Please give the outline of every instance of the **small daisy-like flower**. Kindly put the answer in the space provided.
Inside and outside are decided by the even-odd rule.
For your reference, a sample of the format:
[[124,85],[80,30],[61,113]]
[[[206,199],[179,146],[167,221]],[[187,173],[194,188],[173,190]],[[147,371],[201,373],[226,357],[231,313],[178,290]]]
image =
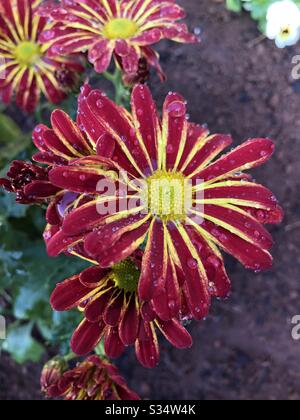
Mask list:
[[39,36],[46,26],[47,19],[40,16],[37,12],[37,7],[42,0],[3,0],[0,4],[0,55],[5,62],[1,61],[0,72],[4,76],[0,81],[0,92],[3,102],[10,103],[14,94],[18,106],[28,112],[32,112],[35,108],[39,100],[41,91],[49,101],[58,104],[66,97],[66,92],[73,86],[62,85],[57,74],[66,70],[77,73],[84,71],[82,65],[75,59],[62,56],[57,56],[47,57],[47,46],[43,45],[39,40]]
[[103,337],[105,350],[108,357],[113,358],[119,357],[124,351],[127,346],[134,345],[137,357],[141,364],[148,368],[153,368],[159,363],[159,348],[157,334],[157,330],[161,332],[169,342],[177,348],[184,348],[191,347],[192,340],[189,334],[177,319],[163,320],[155,313],[152,303],[144,303],[140,301],[137,291],[140,274],[141,256],[137,253],[132,257],[117,264],[110,269],[103,269],[96,265],[58,285],[51,297],[51,303],[54,310],[63,311],[78,307],[84,312],[85,318],[73,335],[71,342],[71,348],[77,355],[84,355],[90,353]]
[[[281,222],[282,211],[272,193],[243,172],[267,162],[274,150],[274,143],[268,139],[252,139],[216,160],[217,156],[232,142],[230,135],[210,135],[206,129],[188,122],[186,116],[186,101],[177,93],[170,93],[165,101],[161,121],[150,92],[146,86],[135,86],[132,95],[132,114],[116,105],[98,90],[91,91],[87,88],[79,103],[79,121],[96,149],[94,155],[75,160],[66,165],[53,168],[49,175],[53,184],[81,197],[72,204],[63,216],[62,225],[47,243],[48,253],[54,256],[79,243],[83,246],[86,253],[104,269],[114,266],[130,256],[142,246],[144,250],[138,287],[139,299],[146,302],[153,301],[156,313],[163,319],[168,319],[172,307],[172,315],[180,313],[182,298],[186,301],[191,318],[201,319],[208,314],[212,296],[226,297],[230,289],[230,283],[225,270],[220,248],[233,255],[246,267],[257,271],[270,268],[272,264],[272,258],[269,252],[273,242],[263,224]],[[103,168],[104,163],[110,171],[106,173],[109,182],[126,186],[125,192],[120,188],[116,192],[108,187],[108,195],[99,191],[99,183],[105,175]],[[102,202],[108,204],[109,212],[105,215],[98,209]],[[122,177],[125,170],[128,178]],[[65,124],[61,118],[60,127]]]
[[300,38],[300,9],[293,1],[289,0],[282,0],[284,1],[279,1],[272,4],[270,6],[267,13],[267,23],[266,34],[269,39],[275,40],[276,45],[278,48],[282,48],[296,44]]
[[[117,368],[106,360],[102,360],[99,356],[94,355],[79,363],[74,369],[66,371],[60,376],[56,374],[51,376],[51,386],[48,388],[49,374],[49,369],[53,371],[53,366],[47,366],[42,376],[42,389],[48,398],[62,398],[65,400],[140,400],[137,394],[129,389],[124,379],[119,373]],[[56,372],[58,367],[54,366]]]
[[142,0],[62,0],[61,5],[54,4],[52,8],[47,5],[43,14],[50,15],[53,21],[53,27],[46,30],[41,37],[54,56],[58,53],[67,54],[88,51],[89,61],[93,64],[96,71],[101,73],[108,69],[113,56],[125,73],[133,74],[137,72],[140,58],[146,58],[149,64],[157,68],[161,77],[164,77],[159,64],[159,56],[150,46],[165,38],[180,42],[189,43],[198,41],[197,37],[189,33],[185,24],[177,22],[186,16],[184,10],[172,1]]

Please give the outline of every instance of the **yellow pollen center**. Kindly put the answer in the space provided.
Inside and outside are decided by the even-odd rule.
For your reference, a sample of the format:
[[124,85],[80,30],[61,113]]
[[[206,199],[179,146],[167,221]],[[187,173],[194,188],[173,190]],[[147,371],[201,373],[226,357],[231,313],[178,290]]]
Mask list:
[[147,199],[149,212],[158,217],[162,220],[167,222],[170,221],[184,221],[186,218],[186,213],[189,203],[189,198],[191,190],[188,182],[182,173],[177,173],[159,170],[146,180],[148,185],[147,192],[148,196]]
[[41,54],[40,47],[39,45],[33,42],[28,41],[24,41],[17,45],[16,49],[15,50],[15,55],[16,59],[19,63],[27,66],[31,66],[36,62],[37,62]]
[[132,37],[138,32],[139,28],[137,24],[133,21],[129,19],[125,18],[118,18],[110,21],[106,24],[103,30],[103,33],[105,37],[112,40],[115,39],[127,39]]
[[140,272],[138,268],[132,260],[127,259],[114,266],[112,269],[113,273],[113,279],[117,287],[123,290],[127,293],[128,292],[132,293],[136,292],[140,276]]
[[287,27],[282,28],[280,32],[281,37],[285,39],[288,39],[290,37],[291,33],[291,28],[289,26],[285,26]]

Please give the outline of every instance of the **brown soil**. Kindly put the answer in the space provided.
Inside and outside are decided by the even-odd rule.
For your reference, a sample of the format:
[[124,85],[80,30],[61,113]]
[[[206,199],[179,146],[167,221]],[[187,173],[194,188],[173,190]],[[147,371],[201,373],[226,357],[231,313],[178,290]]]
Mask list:
[[[182,0],[188,14],[190,28],[202,28],[202,44],[198,46],[184,46],[165,43],[160,46],[164,67],[168,75],[168,81],[165,86],[155,85],[154,91],[160,104],[168,90],[176,90],[183,94],[189,102],[191,121],[208,124],[212,132],[232,133],[237,144],[251,137],[271,137],[276,141],[277,153],[270,163],[256,171],[257,180],[270,187],[275,193],[284,207],[286,215],[283,226],[271,228],[276,244],[273,251],[275,261],[273,270],[262,274],[255,274],[246,270],[232,258],[227,257],[227,266],[233,285],[232,297],[227,301],[216,301],[207,320],[189,327],[194,339],[193,349],[179,352],[162,342],[162,354],[160,367],[154,370],[146,370],[139,366],[130,350],[119,363],[132,388],[139,392],[143,398],[172,400],[181,399],[212,400],[227,399],[300,399],[300,343],[291,339],[291,318],[296,314],[300,314],[300,234],[300,199],[299,195],[300,173],[299,159],[300,147],[299,129],[300,83],[291,79],[292,57],[300,52],[300,46],[279,51],[270,41],[254,42],[259,35],[254,22],[245,14],[241,16],[228,14],[222,0]],[[16,368],[5,358],[1,363],[0,398],[36,398],[38,394],[38,369],[24,371]]]

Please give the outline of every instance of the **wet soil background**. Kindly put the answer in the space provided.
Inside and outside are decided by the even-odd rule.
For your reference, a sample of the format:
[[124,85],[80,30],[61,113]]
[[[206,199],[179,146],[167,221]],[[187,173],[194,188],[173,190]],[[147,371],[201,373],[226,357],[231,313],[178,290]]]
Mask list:
[[[257,41],[258,32],[255,24],[247,14],[235,15],[226,11],[222,0],[180,0],[187,10],[189,27],[202,30],[202,42],[198,47],[164,43],[159,46],[163,64],[168,76],[166,86],[152,82],[156,99],[161,104],[169,90],[178,91],[187,98],[192,122],[207,123],[211,132],[232,133],[236,144],[253,137],[272,137],[276,143],[277,151],[271,162],[255,171],[256,179],[272,189],[286,210],[284,224],[270,229],[275,239],[274,254],[274,268],[266,273],[255,274],[246,270],[231,257],[226,257],[228,271],[233,285],[231,298],[226,301],[215,301],[211,313],[205,322],[191,324],[188,328],[194,337],[194,346],[190,350],[180,351],[172,348],[162,340],[161,345],[161,365],[155,370],[144,370],[136,361],[133,351],[129,350],[118,363],[130,386],[146,399],[245,400],[254,399],[275,400],[300,400],[300,343],[291,338],[291,318],[300,312],[300,164],[300,82],[292,79],[292,58],[300,52],[300,45],[279,51],[270,40]],[[40,367],[31,365],[20,368],[6,357],[0,356],[0,399],[40,399],[38,386]]]

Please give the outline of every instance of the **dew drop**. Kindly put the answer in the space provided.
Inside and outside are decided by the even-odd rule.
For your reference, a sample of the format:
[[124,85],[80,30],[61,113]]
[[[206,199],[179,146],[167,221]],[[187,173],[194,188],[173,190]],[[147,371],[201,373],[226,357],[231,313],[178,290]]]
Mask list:
[[190,258],[187,263],[189,268],[193,270],[197,269],[198,265],[198,264],[197,260],[196,260],[192,258]]
[[171,310],[175,308],[175,301],[173,300],[171,300],[168,302],[168,306]]
[[168,154],[172,154],[174,152],[174,148],[172,144],[168,144],[167,146],[167,150],[166,148]]
[[104,106],[103,101],[99,99],[100,100],[97,100],[96,104],[99,109],[102,109]]
[[213,267],[217,269],[219,268],[221,264],[219,259],[217,257],[212,255],[213,256],[208,257],[207,262],[213,266]]
[[185,116],[186,112],[186,107],[184,103],[183,102],[175,101],[168,105],[167,110],[172,118],[176,118],[180,117]]

